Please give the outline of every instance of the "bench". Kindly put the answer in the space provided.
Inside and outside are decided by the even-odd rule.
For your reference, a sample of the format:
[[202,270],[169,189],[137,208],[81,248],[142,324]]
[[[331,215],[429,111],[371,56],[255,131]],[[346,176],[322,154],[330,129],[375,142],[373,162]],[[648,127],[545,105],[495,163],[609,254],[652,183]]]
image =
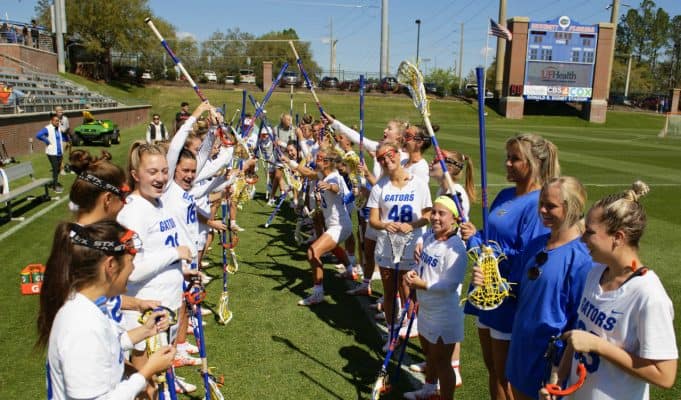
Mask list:
[[[34,173],[31,161],[8,167],[4,169],[0,169],[0,184],[2,187],[0,194],[0,203],[6,203],[5,209],[10,220],[12,217],[12,200],[24,195],[40,187],[44,188],[45,194],[41,196],[43,200],[50,200],[49,191],[52,180],[48,178],[35,179],[33,175]],[[10,184],[24,177],[30,177],[31,181],[17,188],[12,188]]]

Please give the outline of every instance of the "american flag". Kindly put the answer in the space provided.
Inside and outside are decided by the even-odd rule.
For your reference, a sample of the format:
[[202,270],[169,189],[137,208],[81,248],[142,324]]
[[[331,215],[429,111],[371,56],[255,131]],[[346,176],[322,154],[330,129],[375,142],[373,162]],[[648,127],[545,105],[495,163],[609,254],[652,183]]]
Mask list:
[[512,39],[512,33],[505,27],[500,25],[492,19],[490,19],[490,34],[491,34],[497,37],[511,41]]

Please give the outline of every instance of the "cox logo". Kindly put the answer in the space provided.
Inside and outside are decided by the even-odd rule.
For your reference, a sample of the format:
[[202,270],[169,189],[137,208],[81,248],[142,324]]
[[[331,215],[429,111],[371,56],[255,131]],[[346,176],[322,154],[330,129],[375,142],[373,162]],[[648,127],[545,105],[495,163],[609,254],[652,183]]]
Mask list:
[[574,88],[570,88],[569,92],[569,96],[574,97],[591,97],[592,93],[592,89],[590,88],[572,87]]

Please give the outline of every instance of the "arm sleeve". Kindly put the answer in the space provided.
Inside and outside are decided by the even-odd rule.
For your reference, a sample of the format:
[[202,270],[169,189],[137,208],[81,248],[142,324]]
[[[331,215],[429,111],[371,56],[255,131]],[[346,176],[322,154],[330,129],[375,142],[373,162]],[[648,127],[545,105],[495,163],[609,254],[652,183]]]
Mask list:
[[146,142],[150,144],[151,142],[151,127],[152,126],[148,125],[146,131]]
[[197,156],[196,155],[197,161],[197,171],[200,171],[204,166],[210,155],[215,138],[215,130],[211,129],[208,134],[203,141],[199,149]]
[[210,163],[205,164],[199,171],[195,179],[195,183],[205,179],[209,178],[213,176],[224,166],[231,163],[233,156],[233,147],[228,148],[221,148],[220,152],[215,160]]
[[[189,117],[178,130],[170,143],[166,157],[168,164],[168,170],[171,177],[172,177],[176,167],[180,152],[183,148],[187,138],[191,130],[193,125],[196,121],[196,117]],[[168,186],[173,179],[169,179],[165,189],[167,190]]]
[[62,117],[62,121],[61,121],[63,128],[64,131],[67,132],[69,131],[70,127],[69,119],[65,115]]
[[[224,176],[219,176],[214,178],[208,183],[200,185],[195,185],[190,189],[190,193],[196,198],[202,197],[211,192],[215,191],[215,189],[227,181]],[[233,180],[229,180],[230,184],[234,181]]]
[[428,292],[455,292],[457,288],[463,281],[467,260],[465,256],[463,257],[450,249],[450,253],[447,258],[447,266],[436,282],[428,283]]
[[576,324],[578,319],[578,309],[588,273],[592,265],[592,260],[586,257],[584,258],[577,258],[572,260],[573,264],[569,274],[566,280],[567,288],[563,291],[567,297],[565,305],[566,324],[565,331],[576,328]]
[[47,128],[43,128],[36,134],[36,138],[41,141],[48,145],[50,144],[48,138],[48,133]]
[[646,298],[641,304],[640,312],[638,316],[638,327],[637,334],[640,345],[638,355],[643,358],[653,360],[669,360],[678,358],[678,352],[676,344],[675,333],[673,321],[674,317],[674,312],[672,303],[658,279],[655,275],[655,286],[648,286],[646,289]]
[[[337,120],[335,120],[331,125],[332,128],[341,132],[345,136],[349,138],[353,143],[358,144],[360,141],[360,134],[356,131],[348,127]],[[372,152],[376,151],[378,146],[378,142],[373,140],[369,139],[365,135],[363,145],[366,150]]]

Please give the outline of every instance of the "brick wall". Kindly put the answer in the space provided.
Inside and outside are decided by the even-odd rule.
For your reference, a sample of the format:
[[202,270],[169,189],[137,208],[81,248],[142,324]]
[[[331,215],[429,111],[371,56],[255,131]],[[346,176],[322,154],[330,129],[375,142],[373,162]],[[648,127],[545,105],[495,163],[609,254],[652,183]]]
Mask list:
[[10,58],[0,57],[0,67],[15,68],[18,72],[22,72],[22,65],[13,61],[9,58],[20,60],[29,65],[37,72],[53,74],[58,74],[58,64],[57,55],[54,53],[25,46],[16,44],[0,44],[0,54],[6,55]]
[[[9,155],[14,157],[28,154],[30,150],[29,138],[33,140],[33,152],[44,152],[44,144],[34,138],[36,133],[49,123],[49,113],[33,113],[31,114],[20,114],[4,116],[0,116],[0,141],[4,141]],[[149,121],[151,106],[147,105],[140,106],[120,107],[113,109],[90,110],[96,119],[110,119],[116,123],[121,130]],[[64,112],[69,118],[71,129],[82,124],[82,113],[78,111]],[[142,131],[140,137],[144,135]]]

